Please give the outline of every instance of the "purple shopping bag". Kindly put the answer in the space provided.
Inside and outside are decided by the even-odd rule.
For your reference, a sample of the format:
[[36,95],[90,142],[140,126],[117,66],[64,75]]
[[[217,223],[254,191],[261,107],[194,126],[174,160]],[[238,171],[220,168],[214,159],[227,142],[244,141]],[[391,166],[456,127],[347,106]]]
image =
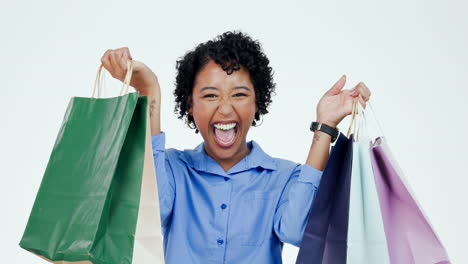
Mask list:
[[346,263],[348,223],[349,215],[350,187],[352,156],[352,134],[350,139],[340,133],[336,143],[332,149],[328,162],[322,176],[319,188],[312,204],[308,218],[308,222],[305,229],[301,246],[297,257],[296,264],[313,264],[320,263],[337,264]]
[[450,263],[448,256],[445,249],[421,209],[404,180],[403,175],[397,164],[393,158],[388,146],[382,138],[377,138],[370,148],[372,163],[383,219],[384,226],[391,264],[445,264]]

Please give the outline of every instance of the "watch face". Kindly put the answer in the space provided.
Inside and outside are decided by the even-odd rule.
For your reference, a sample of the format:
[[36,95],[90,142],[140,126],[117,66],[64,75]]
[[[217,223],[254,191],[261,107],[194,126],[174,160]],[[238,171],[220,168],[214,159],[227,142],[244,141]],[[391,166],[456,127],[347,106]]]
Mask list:
[[312,122],[311,127],[310,125],[310,130],[313,131],[315,131],[317,129],[318,123],[316,122]]

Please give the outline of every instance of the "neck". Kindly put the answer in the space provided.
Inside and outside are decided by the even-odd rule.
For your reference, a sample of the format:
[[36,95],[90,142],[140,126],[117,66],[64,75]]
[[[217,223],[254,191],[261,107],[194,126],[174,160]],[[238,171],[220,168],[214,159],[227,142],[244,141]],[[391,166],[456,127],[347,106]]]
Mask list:
[[226,159],[222,159],[215,157],[208,152],[205,147],[205,152],[216,161],[220,164],[224,171],[226,171],[226,172],[245,157],[250,153],[250,149],[248,147],[246,142],[244,142],[243,147],[231,157],[230,157]]

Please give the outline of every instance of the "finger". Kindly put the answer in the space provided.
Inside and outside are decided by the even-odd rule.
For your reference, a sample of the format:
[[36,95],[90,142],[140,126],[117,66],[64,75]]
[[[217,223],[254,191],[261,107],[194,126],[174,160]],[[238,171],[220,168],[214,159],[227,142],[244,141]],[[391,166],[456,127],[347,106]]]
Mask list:
[[363,92],[366,96],[367,100],[365,101],[368,101],[369,100],[372,93],[371,92],[369,88],[363,83]]
[[325,93],[328,95],[335,95],[339,93],[343,88],[346,82],[346,75],[342,75],[340,79]]
[[111,66],[113,69],[113,75],[111,75],[115,78],[118,78],[123,77],[125,73],[123,68],[120,62],[121,60],[121,52],[117,51],[115,51],[110,54],[109,58]]
[[119,49],[119,58],[118,62],[120,67],[123,71],[125,73],[127,70],[127,62],[129,59],[129,57],[127,53],[128,49],[129,48],[124,47],[124,48]]
[[128,60],[133,60],[133,59],[131,55],[130,51],[128,47],[124,47],[125,55],[125,59]]
[[107,49],[101,58],[101,62],[103,60],[107,60],[109,55],[112,50],[110,49],[108,49],[108,51]]
[[359,95],[358,98],[359,102],[364,109],[366,108],[366,102],[363,98],[363,97]]
[[354,93],[356,91],[347,89],[345,90],[343,90],[342,93],[343,95],[348,96],[354,97],[355,96]]
[[128,69],[127,66],[127,62],[130,60],[132,60],[130,53],[130,51],[128,47],[124,47],[120,49],[118,50],[120,50],[122,54],[120,59],[119,62],[120,66],[123,70],[123,74],[126,74]]
[[367,88],[363,82],[359,82],[353,89],[353,94],[352,94],[354,97],[358,95],[361,95],[364,100],[367,101],[368,101],[370,96],[370,92],[368,88]]
[[352,114],[353,107],[354,101],[354,97],[350,97],[352,96],[346,98],[346,114],[348,115]]
[[360,82],[359,86],[358,90],[359,88],[359,93],[363,98],[366,101],[368,101],[370,96],[370,91],[367,87],[363,82]]
[[112,50],[108,49],[103,55],[101,58],[101,62],[104,66],[104,69],[105,67],[108,71],[110,68],[110,66],[109,55]]

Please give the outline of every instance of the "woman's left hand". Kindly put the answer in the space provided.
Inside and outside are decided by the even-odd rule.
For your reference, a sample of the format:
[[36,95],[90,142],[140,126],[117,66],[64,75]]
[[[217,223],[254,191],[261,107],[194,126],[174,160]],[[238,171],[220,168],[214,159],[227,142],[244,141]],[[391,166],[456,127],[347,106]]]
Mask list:
[[365,109],[367,100],[368,101],[371,95],[371,92],[363,82],[358,83],[352,90],[342,90],[346,82],[346,77],[344,74],[333,86],[333,87],[324,94],[317,105],[317,122],[323,123],[330,126],[335,127],[348,115],[352,113],[353,98],[357,97],[359,98],[359,102]]

